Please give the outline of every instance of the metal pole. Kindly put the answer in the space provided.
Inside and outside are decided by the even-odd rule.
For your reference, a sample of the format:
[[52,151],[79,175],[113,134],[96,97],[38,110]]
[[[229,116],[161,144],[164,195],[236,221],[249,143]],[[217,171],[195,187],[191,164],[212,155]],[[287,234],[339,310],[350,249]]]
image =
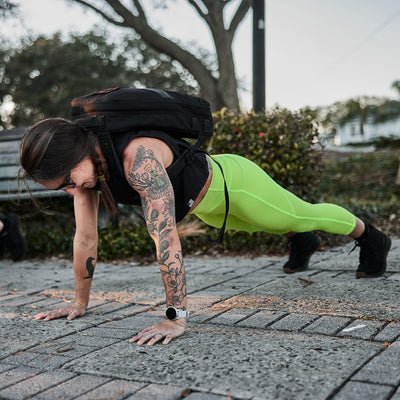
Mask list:
[[265,61],[265,7],[264,0],[253,0],[253,108],[255,112],[260,112],[265,110],[266,106],[266,89],[265,74],[266,70]]

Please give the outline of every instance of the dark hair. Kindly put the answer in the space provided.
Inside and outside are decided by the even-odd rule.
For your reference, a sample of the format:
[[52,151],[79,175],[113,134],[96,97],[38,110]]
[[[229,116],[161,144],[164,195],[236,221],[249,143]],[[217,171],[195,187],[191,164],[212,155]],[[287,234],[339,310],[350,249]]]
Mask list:
[[[79,126],[61,118],[50,118],[39,122],[25,132],[21,142],[20,153],[20,160],[23,171],[19,172],[19,179],[22,180],[30,193],[27,183],[27,179],[31,179],[38,182],[43,182],[66,176],[78,164],[85,158],[89,157],[92,161],[94,165],[95,171],[98,176],[104,175],[103,168],[98,154],[95,149],[97,140],[93,133]],[[109,214],[114,215],[117,211],[112,195],[107,184],[104,179],[100,179],[100,187],[103,201]]]

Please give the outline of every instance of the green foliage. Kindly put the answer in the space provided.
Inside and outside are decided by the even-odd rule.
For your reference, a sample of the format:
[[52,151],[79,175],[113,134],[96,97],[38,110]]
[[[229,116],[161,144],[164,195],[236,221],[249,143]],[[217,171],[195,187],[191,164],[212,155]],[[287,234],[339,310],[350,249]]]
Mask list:
[[400,138],[397,136],[391,135],[387,137],[379,137],[370,142],[378,149],[386,149],[384,148],[391,149],[399,149],[400,147]]
[[352,202],[359,203],[372,202],[372,203],[392,201],[395,195],[396,189],[395,182],[399,161],[397,153],[392,151],[377,151],[369,153],[362,153],[344,154],[339,156],[333,157],[326,156],[324,162],[324,173],[322,174],[318,191],[321,201],[332,201],[339,204]]
[[20,217],[23,230],[27,240],[28,248],[27,253],[28,257],[41,258],[45,258],[53,256],[60,257],[70,257],[72,254],[72,243],[75,230],[73,207],[73,200],[69,197],[62,197],[40,202],[42,209],[46,211],[46,214],[39,210],[31,201],[26,200],[17,202],[12,202],[0,203],[0,213],[5,214],[12,212],[17,213]]
[[[398,208],[400,193],[400,187],[395,183],[399,164],[399,150],[380,150],[372,153],[336,154],[325,154],[323,161],[324,169],[318,189],[318,194],[321,201],[338,204],[346,208],[363,220],[374,224],[378,227],[393,235],[400,235],[400,214]],[[330,235],[330,241],[335,240],[336,244],[340,238],[336,235]]]
[[118,227],[115,227],[111,224],[105,229],[99,231],[99,244],[98,249],[99,259],[104,260],[118,260],[135,257],[147,257],[151,256],[155,257],[155,245],[148,233],[145,224],[133,224],[126,221],[121,223]]
[[319,163],[321,155],[321,147],[316,126],[314,122],[314,114],[308,110],[301,110],[297,113],[284,109],[275,108],[264,113],[258,113],[238,114],[225,109],[215,114],[215,124],[214,128],[215,134],[211,140],[210,146],[212,153],[231,153],[241,155],[253,161],[266,171],[271,177],[284,187],[306,199],[313,199],[313,189],[317,186],[320,170]]
[[347,145],[354,147],[359,147],[372,146],[377,149],[392,149],[392,150],[400,148],[400,139],[398,136],[392,135],[388,135],[390,136],[380,136],[365,142],[350,143]]
[[374,120],[376,123],[389,121],[389,120],[397,118],[400,116],[400,101],[393,100],[389,100],[374,109],[374,114],[375,118]]

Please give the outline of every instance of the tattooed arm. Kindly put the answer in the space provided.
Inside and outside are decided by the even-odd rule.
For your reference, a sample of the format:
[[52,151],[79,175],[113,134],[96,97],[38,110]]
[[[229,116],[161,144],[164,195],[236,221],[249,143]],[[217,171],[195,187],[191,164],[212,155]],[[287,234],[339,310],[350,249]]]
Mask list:
[[[166,294],[166,305],[185,310],[187,306],[186,282],[181,246],[176,227],[175,218],[175,205],[173,188],[165,169],[166,165],[171,157],[170,151],[165,144],[161,144],[158,140],[142,138],[137,140],[132,151],[134,157],[129,164],[130,168],[127,172],[129,184],[140,194],[144,214],[149,233],[154,241],[156,246],[157,257]],[[136,340],[139,345],[145,343],[151,345],[163,339],[163,343],[167,344],[172,339],[183,334],[186,326],[185,318],[174,321],[165,321],[160,324],[147,328],[131,339],[132,343]]]
[[97,229],[97,214],[99,202],[99,196],[97,191],[84,190],[77,190],[74,196],[74,205],[76,225],[76,232],[74,238],[74,264],[75,286],[75,298],[73,302],[67,306],[59,309],[40,313],[34,316],[36,320],[42,319],[46,321],[57,318],[66,317],[71,320],[86,313],[86,309],[89,301],[89,294],[97,256],[97,246],[98,242]]

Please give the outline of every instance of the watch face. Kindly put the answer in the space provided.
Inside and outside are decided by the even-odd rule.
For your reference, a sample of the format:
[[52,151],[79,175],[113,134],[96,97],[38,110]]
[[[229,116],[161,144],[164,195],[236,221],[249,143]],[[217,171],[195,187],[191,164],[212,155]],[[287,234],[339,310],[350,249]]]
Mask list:
[[175,309],[171,307],[166,310],[166,317],[170,320],[174,320],[176,318],[177,314]]

